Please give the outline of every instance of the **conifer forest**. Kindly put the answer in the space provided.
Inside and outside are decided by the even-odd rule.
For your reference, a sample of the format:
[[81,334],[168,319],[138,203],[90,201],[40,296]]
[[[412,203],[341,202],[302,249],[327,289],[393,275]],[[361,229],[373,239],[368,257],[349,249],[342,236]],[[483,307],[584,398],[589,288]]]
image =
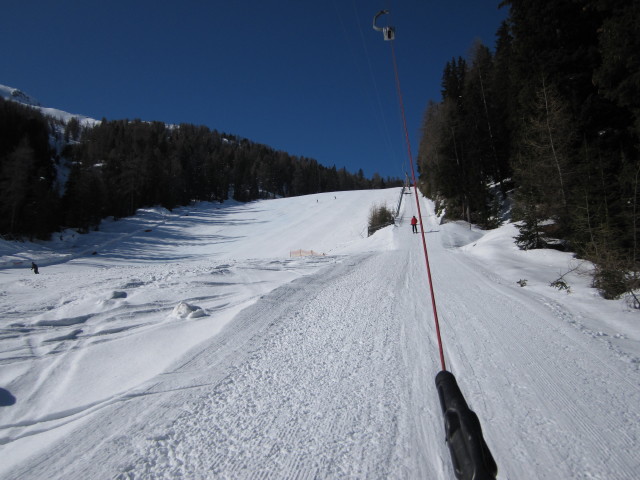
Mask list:
[[501,220],[500,213],[508,209],[520,232],[516,240],[521,249],[556,248],[571,251],[595,264],[594,286],[608,299],[639,287],[640,165],[640,3],[611,0],[505,0],[501,5],[511,11],[497,32],[494,52],[480,42],[474,45],[467,57],[452,58],[444,67],[440,102],[431,102],[425,110],[419,154],[422,191],[433,200],[448,219],[462,219],[490,228]]
[[[41,114],[38,110],[10,101],[0,100],[0,198],[0,233],[7,238],[47,238],[53,232],[63,228],[74,228],[83,233],[96,228],[102,219],[108,217],[122,218],[134,214],[138,208],[158,205],[170,209],[197,201],[222,201],[232,198],[239,201],[310,194],[330,191],[381,188],[400,184],[397,180],[384,179],[377,174],[368,180],[361,169],[355,174],[347,172],[345,168],[325,167],[313,159],[295,156],[236,136],[223,134],[205,127],[188,124],[170,126],[160,122],[144,122],[140,120],[103,120],[93,127],[82,127],[76,118],[65,124]],[[63,147],[52,148],[52,143]]]

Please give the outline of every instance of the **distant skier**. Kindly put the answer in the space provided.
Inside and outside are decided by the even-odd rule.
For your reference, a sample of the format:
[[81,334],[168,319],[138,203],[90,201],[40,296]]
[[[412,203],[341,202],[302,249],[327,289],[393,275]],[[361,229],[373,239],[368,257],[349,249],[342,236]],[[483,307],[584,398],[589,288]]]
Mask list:
[[418,233],[417,226],[418,221],[416,217],[414,215],[411,220],[412,229],[413,233]]
[[39,274],[38,267],[33,261],[32,263],[31,270],[35,271],[34,272],[34,274]]

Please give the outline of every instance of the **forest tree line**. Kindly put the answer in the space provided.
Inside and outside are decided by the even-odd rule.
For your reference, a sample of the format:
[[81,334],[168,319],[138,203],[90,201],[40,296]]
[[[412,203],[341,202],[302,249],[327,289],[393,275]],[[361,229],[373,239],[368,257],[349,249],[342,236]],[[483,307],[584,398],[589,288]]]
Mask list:
[[454,58],[444,66],[440,102],[431,102],[425,111],[419,155],[422,192],[435,199],[448,218],[466,220],[488,227],[496,226],[507,195],[513,200],[512,218],[518,222],[517,244],[523,249],[551,247],[567,249],[596,264],[594,284],[606,298],[615,298],[640,287],[638,231],[640,220],[640,3],[611,0],[504,0],[500,6],[511,10],[499,29],[494,53],[478,42],[467,58]]
[[92,128],[82,127],[76,118],[64,123],[42,115],[38,110],[0,98],[0,235],[13,238],[27,237],[48,238],[51,233],[63,228],[74,228],[84,233],[97,227],[102,219],[110,216],[120,218],[134,214],[138,208],[158,205],[170,209],[197,201],[224,201],[230,197],[239,201],[248,201],[264,198],[284,197],[334,191],[379,188],[401,185],[400,181],[375,175],[368,180],[361,169],[355,174],[347,172],[345,168],[325,167],[313,159],[295,156],[236,136],[223,134],[205,127],[188,124],[169,126],[164,123],[122,120],[110,121],[104,119]]

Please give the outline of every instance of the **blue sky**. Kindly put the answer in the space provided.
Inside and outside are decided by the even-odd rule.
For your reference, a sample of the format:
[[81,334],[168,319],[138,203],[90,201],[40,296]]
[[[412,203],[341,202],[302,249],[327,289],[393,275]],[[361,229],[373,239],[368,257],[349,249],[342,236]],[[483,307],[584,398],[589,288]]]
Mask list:
[[319,3],[305,0],[246,1],[186,0],[169,2],[162,0],[59,1],[31,0],[20,2],[0,0],[0,84],[15,87],[38,99],[43,105],[96,118],[157,120],[169,123],[194,123],[246,138],[296,155],[314,158],[326,166],[346,167],[352,173],[362,168],[368,178],[375,172],[385,176],[403,177],[409,163],[395,87],[390,45],[371,26],[374,14],[386,8],[391,13],[380,18],[379,25],[392,24],[396,29],[395,47],[412,151],[417,158],[421,120],[428,100],[440,101],[440,86],[444,64],[453,57],[466,56],[477,38],[493,50],[497,28],[508,12],[493,0],[330,0]]

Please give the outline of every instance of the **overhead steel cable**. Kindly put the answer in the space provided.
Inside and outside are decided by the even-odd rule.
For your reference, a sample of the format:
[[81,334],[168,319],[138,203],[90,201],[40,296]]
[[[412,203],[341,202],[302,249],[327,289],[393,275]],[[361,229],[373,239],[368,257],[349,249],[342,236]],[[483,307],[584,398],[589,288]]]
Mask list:
[[441,335],[430,266],[412,153],[410,143],[394,45],[395,27],[377,27],[376,22],[381,15],[387,14],[389,10],[382,10],[373,17],[373,29],[383,33],[384,40],[390,42],[396,87],[409,159],[424,253],[441,365],[442,370],[436,375],[435,381],[444,419],[445,429],[445,438],[450,451],[455,477],[460,480],[495,480],[497,473],[497,465],[484,439],[480,422],[477,416],[468,406],[453,374],[446,370],[443,345]]
[[391,48],[395,82],[403,128],[409,161],[415,198],[418,214],[425,262],[433,313],[441,366],[442,371],[446,370],[443,344],[441,336],[438,314],[435,297],[425,233],[418,192],[413,158],[408,131],[398,68],[394,45],[395,31],[394,27],[377,27],[376,22],[377,18],[382,15],[388,13],[388,10],[382,10],[374,17],[373,24],[374,29],[383,33],[384,39],[390,43]]

